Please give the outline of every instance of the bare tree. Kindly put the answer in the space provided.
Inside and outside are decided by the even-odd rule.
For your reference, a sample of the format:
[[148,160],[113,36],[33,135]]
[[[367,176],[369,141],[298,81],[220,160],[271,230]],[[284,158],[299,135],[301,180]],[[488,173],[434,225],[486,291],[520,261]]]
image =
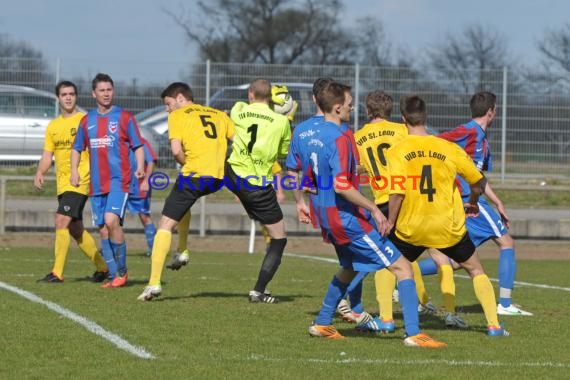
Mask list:
[[460,85],[467,94],[480,90],[491,90],[487,84],[492,78],[491,70],[501,69],[509,63],[505,40],[499,33],[489,28],[478,25],[467,26],[459,35],[448,34],[444,40],[428,51],[428,58],[432,67],[438,71],[443,79],[451,79]]
[[47,88],[51,89],[53,85],[52,75],[47,72],[47,65],[42,53],[34,48],[26,42],[13,40],[8,34],[0,34],[0,82],[5,83],[31,86],[41,88]]
[[547,30],[542,39],[538,43],[539,50],[542,55],[542,61],[544,70],[551,85],[560,83],[567,87],[570,84],[567,78],[570,71],[570,24],[566,23],[562,28]]
[[383,48],[378,48],[385,39],[381,23],[368,18],[360,30],[351,31],[342,27],[340,12],[343,7],[340,0],[307,0],[303,3],[287,0],[215,0],[210,2],[200,1],[191,11],[184,8],[176,11],[164,10],[184,31],[189,41],[197,44],[202,59],[209,59],[215,62],[272,63],[290,64],[295,63],[326,64],[350,64],[363,60],[370,64],[384,64]]

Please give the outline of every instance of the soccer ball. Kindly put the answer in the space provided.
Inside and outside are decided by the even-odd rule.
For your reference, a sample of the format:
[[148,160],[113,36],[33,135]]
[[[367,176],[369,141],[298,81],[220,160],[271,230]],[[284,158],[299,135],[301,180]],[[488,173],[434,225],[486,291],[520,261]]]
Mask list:
[[283,102],[282,106],[276,103],[274,103],[274,111],[280,114],[285,115],[289,113],[293,107],[294,103],[294,101],[292,97],[289,92],[279,92],[273,96],[275,97],[273,98],[279,98],[284,101]]

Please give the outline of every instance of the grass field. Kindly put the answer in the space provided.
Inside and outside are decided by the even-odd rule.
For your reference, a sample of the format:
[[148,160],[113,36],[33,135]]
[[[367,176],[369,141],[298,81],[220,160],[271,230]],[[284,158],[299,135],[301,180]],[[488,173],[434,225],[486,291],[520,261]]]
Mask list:
[[[440,351],[403,347],[401,318],[395,334],[387,336],[354,333],[353,326],[337,320],[335,325],[349,338],[343,341],[329,341],[308,336],[307,329],[319,308],[327,285],[336,267],[333,256],[286,256],[270,288],[283,302],[275,305],[248,304],[246,294],[254,283],[262,256],[234,253],[194,252],[189,265],[178,272],[165,272],[163,279],[163,296],[157,300],[144,303],[135,300],[145,286],[150,261],[140,252],[132,251],[129,256],[130,280],[126,288],[105,290],[83,278],[94,270],[76,249],[69,253],[65,284],[36,283],[52,266],[52,249],[47,248],[4,248],[0,253],[0,314],[2,318],[0,341],[0,379],[55,378],[99,379],[104,378],[139,379],[283,379],[455,378],[568,378],[570,363],[567,343],[570,339],[570,315],[568,263],[561,261],[519,261],[518,280],[551,287],[518,286],[515,299],[536,316],[503,318],[513,336],[506,338],[488,338],[485,334],[484,318],[476,301],[470,281],[462,277],[457,278],[458,306],[471,329],[465,331],[446,330],[439,317],[422,318],[423,330],[448,343],[449,347]],[[93,334],[77,323],[56,313],[45,306],[7,290],[8,285],[27,291],[56,304],[89,320],[151,355],[155,359],[143,359],[119,348],[103,337]],[[369,277],[364,286],[364,300],[370,312],[377,312],[373,285]],[[440,302],[435,277],[425,281],[436,305]],[[496,277],[496,261],[485,261],[490,277]]]

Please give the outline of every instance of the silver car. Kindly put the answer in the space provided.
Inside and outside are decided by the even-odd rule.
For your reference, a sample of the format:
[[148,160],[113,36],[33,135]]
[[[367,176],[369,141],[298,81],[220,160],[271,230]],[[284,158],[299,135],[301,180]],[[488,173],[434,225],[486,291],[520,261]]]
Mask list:
[[46,128],[50,121],[58,115],[58,105],[57,98],[54,94],[27,87],[0,84],[0,161],[37,161],[41,157],[45,135]]

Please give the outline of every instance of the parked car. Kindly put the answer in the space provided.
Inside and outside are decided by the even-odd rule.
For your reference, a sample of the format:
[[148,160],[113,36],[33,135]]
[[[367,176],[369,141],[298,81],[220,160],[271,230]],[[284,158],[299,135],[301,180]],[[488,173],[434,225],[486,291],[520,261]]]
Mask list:
[[41,157],[46,128],[50,121],[57,116],[59,112],[57,98],[54,94],[27,87],[0,84],[0,161],[37,161]]
[[168,140],[167,129],[168,131],[167,120],[168,116],[164,106],[157,106],[134,115],[138,125],[142,137],[146,139],[156,153],[158,162],[157,164],[159,168],[174,167],[175,163],[172,157]]

